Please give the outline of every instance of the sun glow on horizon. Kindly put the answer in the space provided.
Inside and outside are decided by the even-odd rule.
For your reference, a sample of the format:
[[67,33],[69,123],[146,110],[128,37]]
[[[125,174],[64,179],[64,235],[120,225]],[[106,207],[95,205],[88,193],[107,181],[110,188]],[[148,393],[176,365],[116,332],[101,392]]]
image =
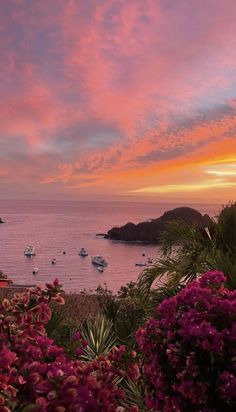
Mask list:
[[217,166],[212,169],[208,169],[207,168],[206,173],[217,176],[226,176],[224,177],[231,176],[236,176],[236,163],[228,163],[224,164],[218,165]]
[[195,192],[208,189],[223,188],[235,187],[236,186],[236,182],[229,182],[222,180],[218,179],[220,180],[215,180],[210,182],[189,184],[170,184],[159,186],[144,187],[139,189],[132,190],[131,192],[136,193],[167,193],[169,194],[179,192]]

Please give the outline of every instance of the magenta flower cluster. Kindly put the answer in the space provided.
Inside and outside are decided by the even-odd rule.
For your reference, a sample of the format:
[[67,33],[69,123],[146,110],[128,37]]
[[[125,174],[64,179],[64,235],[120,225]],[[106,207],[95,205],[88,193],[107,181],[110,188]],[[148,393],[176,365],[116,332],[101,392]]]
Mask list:
[[[126,374],[130,374],[133,378],[138,379],[138,369],[133,365],[125,373],[123,360],[127,349],[123,347],[113,349],[107,358],[101,357],[90,363],[83,362],[77,357],[70,359],[62,349],[54,344],[53,340],[48,338],[45,331],[45,326],[51,317],[50,301],[55,299],[60,305],[64,303],[59,284],[57,278],[53,283],[46,285],[47,289],[43,290],[38,287],[20,294],[16,294],[12,300],[3,300],[0,306],[0,412],[22,411],[57,412],[121,412],[125,410],[121,405],[125,397],[125,393],[115,382]],[[78,333],[74,338],[81,345],[81,337]],[[138,410],[133,404],[129,410],[134,412]]]
[[143,356],[143,370],[147,381],[146,396],[146,405],[148,410],[168,412],[195,412],[236,411],[236,291],[230,291],[224,286],[226,279],[223,273],[215,271],[205,273],[199,280],[193,282],[187,286],[175,296],[162,302],[157,309],[156,317],[149,320],[144,328],[139,329],[136,336]]

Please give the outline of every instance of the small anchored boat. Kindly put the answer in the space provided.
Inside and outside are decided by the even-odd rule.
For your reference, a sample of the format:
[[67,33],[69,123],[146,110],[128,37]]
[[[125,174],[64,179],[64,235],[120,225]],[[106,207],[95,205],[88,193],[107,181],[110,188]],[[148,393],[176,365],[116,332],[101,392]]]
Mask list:
[[136,265],[134,266],[140,266],[140,267],[148,265],[144,262],[139,262],[134,264]]
[[102,266],[97,266],[97,270],[100,272],[103,272],[104,271],[104,267]]
[[24,255],[28,257],[30,257],[35,256],[36,252],[35,254],[35,249],[33,245],[27,245],[25,248]]
[[0,219],[0,223],[5,223],[5,221],[1,216]]
[[99,255],[92,256],[92,262],[93,264],[98,266],[103,267],[107,266],[107,263],[103,257]]
[[38,268],[34,268],[32,272],[34,275],[38,273],[39,269]]
[[79,256],[85,257],[89,255],[88,254],[85,248],[82,247],[79,252]]
[[51,264],[55,265],[56,263],[56,259],[54,257],[51,262]]

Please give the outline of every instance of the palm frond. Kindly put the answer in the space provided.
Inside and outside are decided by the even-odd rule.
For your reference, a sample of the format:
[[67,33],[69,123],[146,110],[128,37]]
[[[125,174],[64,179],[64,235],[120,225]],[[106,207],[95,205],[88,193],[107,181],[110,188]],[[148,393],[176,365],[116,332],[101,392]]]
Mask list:
[[209,242],[209,238],[205,229],[197,225],[193,224],[192,225],[180,219],[169,222],[166,227],[161,236],[161,246],[164,254],[166,255],[172,252],[174,248],[178,247],[182,250],[187,250],[190,248],[196,247],[196,245],[201,245],[205,243]]
[[235,289],[236,287],[236,255],[233,260],[231,256],[229,253],[226,253],[219,249],[217,250],[215,249],[207,258],[207,262],[208,269],[215,270],[221,270],[227,277],[227,286],[231,289]]
[[217,246],[222,250],[228,253],[232,256],[236,254],[236,202],[228,205],[223,208],[219,215],[218,222],[218,231]]
[[155,281],[160,280],[164,277],[167,279],[169,273],[175,273],[176,269],[176,259],[175,259],[168,256],[165,258],[161,258],[157,260],[155,264],[151,266],[146,268],[140,275],[138,281],[138,286],[140,290],[144,295],[149,293],[150,290],[152,285]]
[[102,308],[104,315],[105,313],[106,318],[110,320],[114,323],[116,319],[119,309],[120,305],[120,302],[114,297],[113,297],[106,299],[106,300],[103,304],[103,308]]
[[147,295],[150,291],[153,284],[158,288],[163,280],[166,285],[172,287],[177,285],[180,283],[186,283],[190,282],[195,279],[198,273],[204,271],[206,268],[204,264],[204,255],[203,251],[197,253],[193,250],[189,250],[187,254],[187,251],[183,257],[182,253],[178,252],[174,257],[166,256],[166,258],[162,258],[158,259],[154,265],[144,270],[140,275],[138,281],[138,285],[142,293]]
[[210,269],[220,269],[227,275],[229,287],[236,288],[236,202],[224,207],[220,213],[217,219],[211,218],[208,223],[208,227],[204,228],[197,225],[191,225],[181,220],[172,221],[168,223],[161,237],[161,245],[163,253],[162,257],[156,260],[155,264],[142,272],[139,278],[138,283],[141,292],[147,295],[150,291],[152,285],[157,282],[164,280],[167,286],[174,287],[179,284],[184,284],[190,282],[200,274]]
[[152,291],[152,296],[151,294],[153,304],[153,308],[154,307],[165,299],[171,298],[171,297],[175,296],[178,292],[182,290],[182,289],[185,285],[184,284],[180,284],[172,286],[164,283],[161,285],[156,289]]

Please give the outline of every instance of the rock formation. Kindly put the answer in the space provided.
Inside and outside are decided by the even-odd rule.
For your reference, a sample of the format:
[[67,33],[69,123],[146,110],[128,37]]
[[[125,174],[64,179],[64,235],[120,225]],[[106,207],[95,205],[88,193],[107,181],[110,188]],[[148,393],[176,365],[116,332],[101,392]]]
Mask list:
[[166,212],[160,217],[156,219],[152,219],[136,224],[130,222],[120,227],[114,227],[107,232],[105,238],[113,240],[117,240],[131,242],[139,242],[158,243],[161,233],[164,229],[167,223],[174,220],[180,219],[190,224],[196,224],[201,226],[206,227],[210,219],[208,215],[203,215],[196,210],[188,207],[180,207]]

